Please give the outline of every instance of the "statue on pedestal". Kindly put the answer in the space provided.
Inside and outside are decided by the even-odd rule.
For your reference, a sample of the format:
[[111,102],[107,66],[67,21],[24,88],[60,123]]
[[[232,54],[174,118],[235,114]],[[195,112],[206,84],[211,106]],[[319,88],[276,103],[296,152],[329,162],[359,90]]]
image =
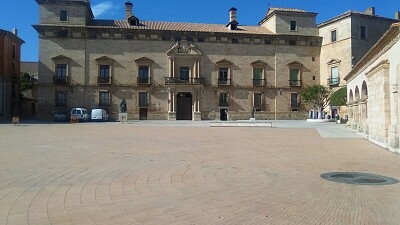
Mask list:
[[127,106],[125,98],[123,96],[123,98],[120,104],[120,111],[121,113],[125,113],[127,108]]

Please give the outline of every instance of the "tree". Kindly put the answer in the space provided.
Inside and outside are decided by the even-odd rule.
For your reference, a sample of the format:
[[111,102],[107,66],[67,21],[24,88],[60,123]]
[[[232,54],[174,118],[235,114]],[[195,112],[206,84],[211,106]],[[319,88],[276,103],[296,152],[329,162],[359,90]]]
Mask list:
[[341,88],[333,93],[332,93],[330,101],[330,104],[333,106],[341,106],[346,105],[347,99],[347,88],[345,87],[343,87]]
[[322,112],[329,104],[331,95],[331,91],[328,88],[321,85],[314,85],[306,88],[302,91],[301,95],[303,100],[308,104],[309,104],[316,109],[318,109],[319,114],[318,115],[318,119],[322,118]]
[[21,93],[25,91],[33,88],[36,83],[31,76],[27,73],[21,73],[20,76],[20,91]]

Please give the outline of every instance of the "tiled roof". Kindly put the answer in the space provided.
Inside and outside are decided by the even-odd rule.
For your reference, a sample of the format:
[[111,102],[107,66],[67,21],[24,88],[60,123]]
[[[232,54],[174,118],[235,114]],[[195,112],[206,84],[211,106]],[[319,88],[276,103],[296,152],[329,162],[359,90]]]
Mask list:
[[344,13],[337,16],[321,23],[317,26],[320,27],[331,23],[338,20],[348,17],[352,15],[357,15],[366,16],[370,17],[383,19],[386,20],[390,20],[394,22],[398,21],[397,20],[377,15],[373,15],[363,12],[350,10],[345,12]]
[[140,21],[140,26],[131,26],[127,21],[123,20],[115,20],[113,26],[109,27],[104,21],[98,20],[94,20],[89,26],[95,26],[99,28],[112,28],[116,27],[125,29],[144,30],[176,31],[200,32],[204,32],[225,33],[233,33],[256,34],[273,34],[269,30],[263,27],[255,26],[241,26],[239,25],[237,30],[230,30],[226,25],[220,24],[208,24],[194,23],[172,22],[150,21]]

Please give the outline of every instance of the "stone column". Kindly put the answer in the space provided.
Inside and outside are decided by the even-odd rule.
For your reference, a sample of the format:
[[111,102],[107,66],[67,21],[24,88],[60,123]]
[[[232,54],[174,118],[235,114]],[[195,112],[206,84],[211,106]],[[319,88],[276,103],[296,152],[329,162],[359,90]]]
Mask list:
[[392,97],[390,110],[391,122],[389,129],[389,137],[388,144],[390,149],[397,149],[399,148],[398,119],[398,101],[399,101],[397,88],[397,84],[395,84],[391,86]]
[[176,120],[176,116],[174,104],[175,104],[175,93],[171,91],[170,93],[169,91],[169,95],[168,104],[169,104],[168,111],[168,120]]
[[194,105],[193,120],[197,121],[201,120],[201,113],[199,108],[200,104],[199,102],[200,96],[200,94],[198,90],[197,90],[195,91],[194,92]]
[[195,62],[198,62],[196,63],[197,65],[197,78],[200,78],[200,63],[199,59]]
[[169,63],[169,74],[170,72],[169,76],[171,77],[175,77],[175,58],[171,56],[169,58],[170,62]]

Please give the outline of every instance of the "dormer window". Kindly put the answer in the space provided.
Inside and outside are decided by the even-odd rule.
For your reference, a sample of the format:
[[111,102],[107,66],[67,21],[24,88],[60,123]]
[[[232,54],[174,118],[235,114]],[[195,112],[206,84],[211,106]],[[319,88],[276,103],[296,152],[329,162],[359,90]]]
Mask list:
[[225,26],[230,28],[230,30],[237,30],[238,29],[238,25],[239,23],[235,20],[232,21]]
[[128,19],[129,24],[132,26],[137,26],[141,23],[139,23],[139,19],[138,18],[134,16],[130,16]]
[[290,21],[290,31],[297,31],[297,22],[295,21]]
[[60,10],[60,21],[64,22],[68,21],[68,11],[66,10]]

